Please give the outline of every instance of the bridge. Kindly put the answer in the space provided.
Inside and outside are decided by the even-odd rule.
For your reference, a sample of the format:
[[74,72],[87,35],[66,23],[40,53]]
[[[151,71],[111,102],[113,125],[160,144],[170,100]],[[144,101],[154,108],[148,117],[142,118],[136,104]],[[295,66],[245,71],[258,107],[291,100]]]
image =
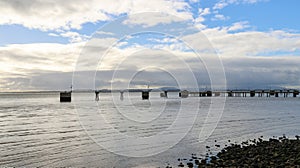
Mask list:
[[[194,92],[196,91],[180,90],[162,90],[158,91],[153,89],[134,89],[132,90],[129,89],[125,90],[118,91],[104,90],[95,90],[95,100],[97,101],[101,100],[99,99],[100,93],[120,92],[120,99],[123,100],[124,98],[123,93],[126,92],[140,92],[141,94],[141,98],[144,100],[148,100],[150,97],[150,92],[160,92],[160,97],[168,98],[168,92],[178,92],[178,97],[184,98],[191,97],[298,97],[299,93],[300,93],[299,90],[292,89],[280,90],[258,90],[260,89],[254,90],[227,90],[213,91],[209,90],[205,91],[200,91]],[[60,94],[60,98],[61,102],[71,102],[71,95],[72,91],[70,92],[61,92]]]
[[217,97],[221,96],[230,97],[297,97],[299,94],[299,90],[296,90],[292,89],[290,90],[235,90],[217,91],[207,91],[193,92],[189,92],[189,96],[198,97]]

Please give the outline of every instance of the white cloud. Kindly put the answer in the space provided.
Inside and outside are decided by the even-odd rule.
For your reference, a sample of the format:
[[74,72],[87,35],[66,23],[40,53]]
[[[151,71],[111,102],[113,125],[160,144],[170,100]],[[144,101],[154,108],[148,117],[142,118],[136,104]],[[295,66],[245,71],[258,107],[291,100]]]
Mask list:
[[0,72],[6,74],[26,74],[31,72],[40,71],[70,71],[73,69],[74,63],[75,58],[78,56],[80,49],[83,44],[79,43],[75,44],[71,44],[63,45],[65,44],[43,43],[37,43],[35,44],[16,44],[0,47],[0,52],[1,62],[2,66],[0,68]]
[[69,31],[67,32],[61,33],[60,35],[61,37],[65,37],[69,38],[71,43],[75,43],[82,42],[88,40],[89,37],[90,39],[90,37],[86,35],[82,35],[76,32],[73,32]]
[[[182,44],[177,44],[177,40],[170,38],[164,38],[160,40],[164,45],[158,44],[152,48],[147,48],[147,46],[132,45],[126,48],[117,48],[118,46],[105,50],[118,39],[111,38],[101,39],[93,39],[92,45],[87,46],[83,43],[65,44],[27,44],[9,45],[4,47],[0,47],[0,73],[1,91],[6,91],[19,89],[28,90],[40,89],[51,90],[67,88],[70,84],[76,61],[82,61],[80,65],[85,67],[79,69],[87,72],[79,72],[82,76],[82,83],[77,83],[77,87],[82,86],[90,86],[95,79],[86,79],[90,70],[93,75],[96,68],[91,65],[98,62],[102,52],[107,56],[99,63],[97,75],[101,75],[96,80],[97,84],[104,88],[110,87],[111,79],[107,73],[113,74],[113,69],[119,68],[118,74],[116,79],[120,86],[124,86],[124,82],[128,82],[127,76],[145,67],[152,66],[167,69],[185,74],[187,70],[183,66],[183,61],[189,62],[193,70],[197,75],[199,82],[209,85],[208,77],[206,73],[205,66],[195,60],[195,53],[182,49]],[[299,64],[300,62],[300,57],[292,56],[276,56],[260,57],[259,53],[264,52],[285,51],[292,52],[300,49],[300,35],[281,31],[273,31],[265,33],[261,32],[249,32],[229,33],[227,28],[215,28],[213,29],[205,29],[202,31],[210,41],[214,48],[219,51],[221,56],[230,86],[251,86],[255,87],[278,86],[291,86],[300,87],[300,80],[297,76],[300,72]],[[190,35],[183,38],[184,41],[197,40],[196,44],[200,44],[201,39],[195,39],[196,35]],[[214,62],[216,58],[209,54],[200,54],[207,61]],[[203,40],[203,44],[198,46],[198,50],[209,48],[206,40]],[[78,59],[79,54],[83,46],[87,47],[80,59]],[[212,71],[216,71],[215,67],[207,67]],[[157,79],[157,85],[162,80]],[[118,67],[121,62],[122,65]]]
[[231,26],[226,29],[229,31],[233,31],[242,30],[246,28],[250,27],[249,24],[249,22],[245,21],[241,21],[243,22],[237,22],[235,23]]
[[200,16],[204,16],[210,14],[211,12],[210,13],[210,8],[203,8],[205,9],[199,8],[199,11],[198,12]]
[[54,37],[59,37],[59,35],[55,33],[50,33],[47,35]]
[[217,14],[214,16],[215,17],[211,19],[214,20],[228,20],[229,19],[228,15],[227,17],[221,14]]
[[127,17],[129,18],[124,21],[123,20],[123,24],[128,25],[141,25],[146,28],[154,26],[160,23],[169,24],[173,22],[177,22],[186,21],[184,20],[192,19],[192,16],[187,14],[183,13],[180,15],[171,15],[162,13],[158,13],[154,12],[156,13],[144,13],[132,15],[130,15]]
[[220,0],[220,1],[216,3],[213,7],[214,10],[218,10],[222,9],[227,6],[231,4],[252,4],[260,2],[269,1],[267,0]]
[[215,4],[213,8],[215,10],[222,9],[230,4],[228,3],[230,2],[224,1],[226,0],[221,0],[221,1]]
[[206,8],[202,9],[204,8],[199,8],[198,13],[198,17],[194,19],[194,26],[201,30],[207,27],[206,26],[206,25],[202,23],[205,21],[205,16],[210,14],[211,12],[210,13],[210,8]]
[[189,0],[190,3],[199,3],[201,1],[199,0]]
[[[295,34],[283,31],[277,31],[263,32],[253,31],[233,33],[229,32],[231,27],[226,27],[224,28],[220,27],[215,28],[205,29],[199,34],[204,34],[208,39],[211,43],[216,51],[223,57],[230,57],[251,56],[255,56],[259,55],[263,53],[270,53],[271,55],[277,52],[290,52],[292,53],[300,50],[300,38],[299,34]],[[189,41],[193,41],[198,42],[196,41],[200,39],[194,39],[199,35],[195,34],[196,35],[189,35],[183,38]],[[209,48],[209,44],[206,44],[204,40],[202,45],[198,45],[200,50],[204,50],[205,48]]]
[[[77,0],[55,0],[51,1],[37,0],[23,1],[25,0],[2,0],[0,3],[0,25],[9,24],[19,24],[29,28],[39,29],[44,31],[61,29],[65,30],[74,29],[81,29],[82,24],[90,22],[91,23],[95,23],[99,21],[108,21],[112,19],[111,16],[118,16],[122,14],[131,14],[143,12],[164,12],[184,18],[190,18],[191,14],[188,10],[189,6],[187,2],[181,1],[157,0],[146,1],[142,0],[113,0],[115,1],[107,0],[89,0],[85,1]],[[163,22],[164,20],[159,20]]]

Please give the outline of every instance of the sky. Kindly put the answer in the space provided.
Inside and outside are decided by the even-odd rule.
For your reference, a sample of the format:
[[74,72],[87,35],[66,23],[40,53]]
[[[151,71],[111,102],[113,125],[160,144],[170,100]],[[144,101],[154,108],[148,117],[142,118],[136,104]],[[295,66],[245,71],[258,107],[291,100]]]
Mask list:
[[300,14],[298,8],[300,4],[300,0],[153,0],[149,1],[143,0],[64,0],[0,0],[0,92],[46,90],[67,90],[72,83],[75,89],[98,89],[111,88],[115,89],[136,88],[141,88],[148,84],[153,87],[208,88],[220,88],[245,89],[300,88],[300,26],[299,22]]

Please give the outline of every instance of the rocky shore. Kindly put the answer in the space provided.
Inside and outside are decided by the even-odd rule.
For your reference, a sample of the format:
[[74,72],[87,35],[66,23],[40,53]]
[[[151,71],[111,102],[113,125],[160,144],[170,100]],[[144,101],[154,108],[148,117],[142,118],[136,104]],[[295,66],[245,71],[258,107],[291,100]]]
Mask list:
[[[257,139],[250,140],[243,142],[240,144],[231,144],[221,150],[217,155],[213,156],[206,155],[206,158],[198,158],[194,153],[190,159],[178,159],[179,162],[178,167],[200,168],[205,167],[273,167],[291,167],[300,168],[300,136],[297,136],[293,139],[289,139],[284,136],[277,138],[272,138],[265,140],[261,137]],[[171,166],[167,166],[166,168],[171,168]],[[210,146],[207,146],[209,151]]]

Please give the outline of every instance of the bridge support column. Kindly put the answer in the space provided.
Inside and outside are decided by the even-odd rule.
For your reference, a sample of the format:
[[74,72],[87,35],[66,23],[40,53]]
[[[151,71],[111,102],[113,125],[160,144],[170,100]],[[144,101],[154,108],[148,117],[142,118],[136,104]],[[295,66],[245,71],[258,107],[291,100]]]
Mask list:
[[144,100],[148,100],[149,98],[149,91],[143,91],[142,94],[142,99]]
[[294,90],[293,95],[293,97],[297,97],[298,94],[299,96],[299,91],[298,90]]
[[95,101],[99,101],[99,94],[100,92],[99,91],[95,91]]
[[168,97],[168,92],[166,91],[164,91],[164,94],[167,99]]
[[255,97],[255,91],[250,91],[250,97]]
[[275,91],[273,90],[271,90],[269,94],[271,95],[268,97],[273,96],[275,95]]
[[71,91],[69,92],[60,92],[60,102],[71,102],[71,96],[72,92]]
[[207,97],[212,97],[212,91],[207,91],[206,93]]
[[123,101],[124,99],[124,92],[122,90],[120,93],[120,100]]
[[179,97],[183,98],[187,98],[189,96],[189,92],[186,90],[182,91],[179,92]]

